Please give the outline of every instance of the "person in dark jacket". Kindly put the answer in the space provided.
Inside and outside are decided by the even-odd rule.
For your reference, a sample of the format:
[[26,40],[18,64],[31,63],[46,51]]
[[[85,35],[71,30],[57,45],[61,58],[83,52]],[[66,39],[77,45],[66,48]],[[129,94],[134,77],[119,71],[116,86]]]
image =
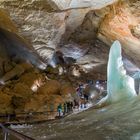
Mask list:
[[65,115],[67,112],[67,104],[65,102],[63,106],[64,107],[64,111],[63,115]]
[[67,104],[67,113],[71,112],[70,111],[70,102],[65,103]]
[[70,111],[73,111],[73,102],[70,102]]

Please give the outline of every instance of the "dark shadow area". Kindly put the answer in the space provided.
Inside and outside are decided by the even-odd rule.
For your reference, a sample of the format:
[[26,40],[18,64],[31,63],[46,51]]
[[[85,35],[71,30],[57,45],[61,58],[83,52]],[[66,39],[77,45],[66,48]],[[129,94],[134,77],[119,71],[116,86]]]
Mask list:
[[28,44],[26,42],[23,38],[14,33],[8,31],[1,28],[0,29],[0,56],[3,56],[3,59],[7,59],[7,58],[14,61],[18,63],[22,61],[24,61],[28,62],[41,69],[45,69],[46,68],[46,64],[43,61],[39,56],[39,55],[36,54],[34,49]]

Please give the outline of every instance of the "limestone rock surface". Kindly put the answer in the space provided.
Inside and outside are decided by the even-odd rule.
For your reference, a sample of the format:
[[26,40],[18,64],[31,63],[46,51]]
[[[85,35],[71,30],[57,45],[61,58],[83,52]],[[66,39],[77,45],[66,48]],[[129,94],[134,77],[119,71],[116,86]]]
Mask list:
[[[98,34],[98,38],[110,45],[111,42],[115,40],[118,40],[122,43],[123,47],[123,48],[128,56],[132,57],[132,58],[139,67],[139,58],[140,48],[139,50],[140,45],[140,41],[138,37],[139,31],[138,26],[140,22],[138,16],[135,16],[139,13],[138,9],[137,11],[135,10],[136,13],[132,10],[134,7],[137,8],[133,5],[128,5],[128,3],[118,3],[112,7],[112,13],[108,13],[105,17],[100,26]],[[134,34],[132,33],[132,29],[134,29]],[[133,4],[139,3],[136,1]],[[137,35],[134,35],[135,34]]]
[[0,92],[0,113],[3,114],[8,113],[12,113],[13,109],[11,103],[11,95],[4,94],[3,92]]
[[[2,108],[8,107],[12,103],[15,107],[20,106],[18,111],[25,110],[23,111],[39,110],[41,111],[49,108],[49,104],[54,104],[55,108],[56,108],[58,104],[64,102],[68,98],[64,96],[68,93],[74,92],[71,86],[61,86],[65,79],[75,82],[78,80],[99,79],[106,79],[106,62],[107,62],[110,45],[116,39],[120,41],[126,57],[133,62],[139,67],[140,63],[139,54],[140,56],[140,26],[139,10],[140,4],[139,0],[122,0],[120,3],[115,0],[43,0],[0,0],[0,7],[4,9],[7,13],[0,9],[0,33],[1,37],[0,44],[0,77],[3,77],[3,81],[11,81],[4,87],[2,87],[2,96],[8,96],[3,98],[8,98],[7,104]],[[55,66],[55,56],[59,50],[62,54],[62,58],[64,61],[61,67],[64,65],[62,77],[56,76],[60,71],[57,69],[49,73],[51,78],[56,79],[56,81],[47,79],[47,75],[38,71],[31,66],[28,70],[28,65],[21,66],[21,62],[13,61],[9,64],[9,58],[6,52],[10,50],[11,44],[7,50],[3,49],[4,43],[2,42],[4,39],[2,35],[2,30],[8,31],[4,35],[8,34],[8,38],[7,42],[12,42],[13,46],[17,45],[23,48],[18,54],[19,55],[23,53],[25,46],[19,40],[15,34],[19,33],[29,44],[33,45],[33,49],[29,51],[38,54],[46,63]],[[24,57],[33,60],[34,64],[36,61],[38,67],[43,67],[34,55],[27,55],[33,57]],[[23,98],[24,93],[27,89],[28,93],[29,99]],[[75,72],[82,76],[76,78],[70,74]],[[66,65],[66,60],[71,62]],[[23,91],[19,88],[23,86]],[[28,64],[27,60],[24,64]],[[8,18],[12,18],[12,21]]]
[[[55,51],[55,50],[61,42],[61,40],[66,40],[76,28],[82,24],[84,18],[88,11],[96,9],[99,9],[115,2],[117,1],[115,0],[101,0],[100,2],[95,0],[83,0],[79,1],[71,0],[62,0],[64,1],[56,0],[42,0],[30,1],[32,0],[26,1],[27,0],[20,1],[16,0],[4,1],[4,0],[0,2],[1,3],[1,7],[8,11],[9,12],[12,19],[16,24],[21,35],[25,37],[33,46],[39,55],[45,60],[49,63],[50,63],[50,58],[51,60]],[[59,10],[59,12],[55,12],[55,10]]]

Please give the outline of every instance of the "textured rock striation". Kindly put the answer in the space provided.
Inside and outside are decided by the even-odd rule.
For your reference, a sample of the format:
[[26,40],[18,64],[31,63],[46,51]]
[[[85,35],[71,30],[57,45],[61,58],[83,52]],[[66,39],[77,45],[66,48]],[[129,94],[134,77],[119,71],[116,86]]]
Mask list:
[[134,13],[133,7],[134,8],[136,7],[133,5],[135,2],[132,5],[132,1],[130,5],[130,3],[121,3],[121,2],[117,4],[112,6],[112,13],[108,13],[105,17],[100,26],[100,28],[98,34],[98,38],[107,43],[108,44],[115,40],[118,40],[122,43],[123,47],[124,51],[125,49],[126,54],[132,58],[139,67],[139,56],[138,58],[140,51],[139,49],[140,45],[140,41],[138,37],[139,31],[139,24],[140,22],[138,17],[136,16],[139,12],[140,11],[134,11],[137,13]]
[[[68,1],[64,0],[63,1],[57,0],[50,0],[46,1],[42,0],[28,1],[20,1],[16,0],[6,1],[2,0],[1,3],[1,7],[8,11],[11,17],[16,24],[19,30],[20,34],[26,38],[29,42],[33,44],[33,46],[40,56],[47,61],[50,62],[58,46],[67,40],[72,40],[76,38],[79,42],[91,42],[97,38],[109,45],[116,39],[120,40],[126,53],[133,58],[136,64],[139,64],[139,58],[138,60],[140,42],[139,41],[139,32],[140,34],[139,24],[140,20],[138,16],[139,14],[139,1],[137,0],[132,1],[132,0],[128,1],[124,0],[120,2],[109,0],[98,1],[94,0],[83,0],[79,1],[69,0]],[[112,3],[117,2],[114,4]]]
[[[90,10],[99,9],[106,6],[107,5],[111,4],[116,1],[114,0],[103,0],[99,2],[98,2],[94,0],[86,1],[88,0],[76,1],[76,2],[72,0],[67,1],[65,0],[62,1],[58,0],[47,0],[49,1],[41,0],[37,0],[33,1],[29,0],[28,2],[26,1],[13,0],[11,1],[1,1],[1,7],[5,9],[5,10],[9,12],[12,19],[16,24],[19,30],[20,34],[26,38],[33,46],[40,56],[47,61],[50,62],[57,47],[58,47],[61,40],[66,40],[77,27],[81,25],[83,21],[85,16]],[[59,12],[55,11],[53,10],[58,10]]]

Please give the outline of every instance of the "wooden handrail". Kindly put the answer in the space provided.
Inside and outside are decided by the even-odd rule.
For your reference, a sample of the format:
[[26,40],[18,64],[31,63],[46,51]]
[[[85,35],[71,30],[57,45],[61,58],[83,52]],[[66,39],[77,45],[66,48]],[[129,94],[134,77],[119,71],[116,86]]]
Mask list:
[[2,124],[0,122],[0,127],[2,128],[6,135],[6,133],[8,133],[12,135],[20,140],[36,140],[32,138],[22,134],[12,129],[8,128],[7,128]]
[[[0,123],[8,124],[21,123],[26,123],[39,122],[49,120],[48,118],[52,115],[58,112],[56,111],[46,111],[42,112],[23,112],[16,114],[12,113],[14,114],[7,114],[9,113],[5,114],[0,114],[0,117],[1,121]],[[37,118],[41,115],[44,115],[44,120],[40,120]]]
[[[55,114],[59,112],[57,111],[45,111],[43,112],[23,112],[16,114],[12,113],[14,114],[7,114],[9,113],[4,114],[0,114],[0,119],[1,119],[0,123],[2,123],[6,125],[13,124],[18,124],[29,123],[27,124],[32,123],[36,123],[50,120],[54,120],[55,118],[57,119],[62,117],[57,117],[57,114]],[[41,120],[39,119],[40,115],[44,115],[44,121],[42,118]],[[68,114],[68,113],[69,112],[65,113]]]
[[[32,115],[39,114],[52,113],[56,113],[58,111],[46,111],[42,112],[22,112],[15,115],[27,115],[32,114]],[[8,114],[0,114],[0,117],[8,117],[8,115],[13,115],[15,114],[6,113]]]

